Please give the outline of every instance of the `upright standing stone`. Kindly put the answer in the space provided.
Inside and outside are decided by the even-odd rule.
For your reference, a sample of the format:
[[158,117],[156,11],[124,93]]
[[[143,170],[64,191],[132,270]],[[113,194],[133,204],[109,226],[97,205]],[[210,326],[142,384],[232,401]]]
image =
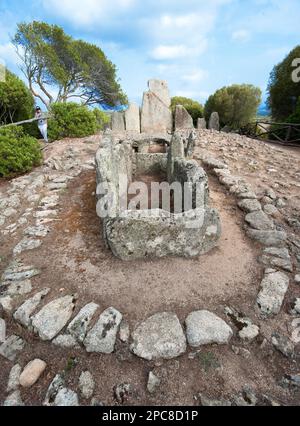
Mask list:
[[197,125],[197,129],[205,129],[207,128],[207,124],[205,118],[198,118]]
[[175,116],[175,130],[177,130],[194,129],[193,120],[192,118],[186,109],[181,105],[177,105],[176,107]]
[[133,103],[129,103],[129,107],[125,112],[125,121],[126,131],[132,131],[140,133],[140,110],[139,106]]
[[117,132],[124,132],[125,130],[125,126],[124,113],[120,112],[113,112],[112,114],[111,121],[111,125],[112,131]]
[[144,93],[141,116],[141,131],[147,133],[152,133],[156,132],[161,133],[167,133],[168,131],[172,131],[173,124],[172,113],[170,109],[171,101],[167,84],[165,81],[157,80],[150,80],[148,83],[149,91]]
[[209,124],[209,128],[210,130],[214,130],[218,131],[220,130],[220,126],[219,115],[217,112],[213,112],[210,117]]
[[174,167],[174,163],[176,158],[182,159],[185,158],[185,154],[184,143],[182,138],[179,133],[175,133],[172,138],[170,146],[168,153],[168,159],[167,170],[168,180],[171,184],[173,180]]

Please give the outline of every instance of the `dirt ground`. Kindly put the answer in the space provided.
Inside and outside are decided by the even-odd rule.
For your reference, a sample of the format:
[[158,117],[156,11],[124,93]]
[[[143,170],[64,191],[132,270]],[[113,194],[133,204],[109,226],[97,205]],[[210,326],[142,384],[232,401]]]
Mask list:
[[[42,270],[42,274],[32,280],[35,292],[46,287],[51,287],[51,297],[77,293],[79,303],[75,313],[85,304],[92,301],[100,305],[101,311],[112,305],[121,312],[132,330],[137,323],[158,312],[167,311],[175,312],[182,323],[191,311],[202,309],[210,310],[225,319],[224,310],[226,306],[236,307],[261,327],[263,337],[269,339],[274,330],[286,330],[286,324],[289,319],[285,307],[278,317],[265,323],[259,316],[255,306],[259,285],[263,275],[263,266],[257,261],[262,249],[246,237],[243,227],[243,215],[237,207],[233,196],[229,195],[213,176],[209,175],[211,195],[211,205],[219,210],[222,223],[222,236],[218,247],[208,254],[194,260],[176,258],[123,262],[114,257],[103,241],[101,222],[95,212],[95,171],[86,170],[68,184],[68,188],[60,196],[58,221],[51,226],[51,231],[39,249],[22,253],[21,258],[25,264],[32,264]],[[14,333],[24,337],[28,343],[17,361],[22,365],[37,357],[47,361],[47,371],[31,390],[22,390],[22,398],[26,405],[42,405],[47,388],[56,373],[65,371],[69,387],[77,391],[80,372],[87,370],[91,371],[96,382],[96,399],[106,405],[116,404],[113,391],[114,387],[122,383],[130,383],[135,390],[125,403],[131,405],[199,405],[197,396],[200,392],[211,398],[232,399],[246,384],[260,394],[267,394],[283,404],[300,404],[300,393],[282,388],[278,383],[285,373],[298,373],[299,364],[287,359],[267,346],[261,346],[262,339],[245,346],[236,336],[229,346],[202,348],[194,359],[190,359],[191,350],[177,360],[158,362],[146,362],[130,354],[127,346],[118,341],[115,355],[88,354],[82,350],[63,350],[42,342],[7,318],[10,334]],[[0,247],[0,274],[11,260],[12,249],[23,236],[18,232],[13,236],[5,237]],[[242,159],[239,163],[232,160],[232,166],[260,189],[262,181],[271,177],[267,174],[245,172]],[[9,371],[13,364],[1,358],[0,391],[0,402],[4,402]],[[148,375],[153,369],[162,380],[160,388],[154,396],[150,396],[146,389]],[[94,140],[88,147],[80,140],[73,145],[81,150],[83,161],[93,156],[98,144]],[[275,167],[282,167],[279,157],[283,154],[300,162],[299,150],[275,147],[280,153]],[[68,141],[48,146],[45,156],[61,156]],[[299,199],[299,188],[295,187],[289,194],[291,212],[297,208]],[[249,360],[232,352],[231,345],[246,347],[250,352]],[[8,182],[0,182],[0,192],[5,193]],[[287,303],[298,290],[293,285]],[[255,161],[265,161],[262,150],[261,157],[253,156]],[[275,157],[269,167],[274,167]],[[211,152],[219,152],[217,146]],[[89,404],[83,400],[82,405]]]

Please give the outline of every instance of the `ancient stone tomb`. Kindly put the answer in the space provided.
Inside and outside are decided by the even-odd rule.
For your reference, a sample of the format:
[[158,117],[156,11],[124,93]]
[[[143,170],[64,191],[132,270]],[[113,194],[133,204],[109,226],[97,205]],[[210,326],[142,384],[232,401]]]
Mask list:
[[209,206],[209,192],[207,175],[197,162],[190,159],[192,154],[195,136],[192,131],[187,141],[176,132],[172,137],[147,137],[140,135],[132,139],[119,139],[108,131],[104,136],[103,142],[96,155],[97,187],[97,211],[103,222],[103,233],[105,241],[115,256],[123,260],[140,259],[138,258],[172,256],[195,257],[206,253],[216,246],[221,234],[221,226],[218,212]]

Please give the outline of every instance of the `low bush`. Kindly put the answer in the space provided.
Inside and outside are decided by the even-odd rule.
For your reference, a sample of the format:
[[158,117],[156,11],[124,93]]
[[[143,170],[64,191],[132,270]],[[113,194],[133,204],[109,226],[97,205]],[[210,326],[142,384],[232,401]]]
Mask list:
[[0,177],[5,177],[5,178],[30,171],[34,166],[38,166],[41,162],[42,156],[40,146],[36,139],[25,134],[22,127],[11,126],[13,127],[0,128]]
[[88,136],[95,134],[102,129],[104,124],[106,115],[99,110],[91,110],[84,106],[74,103],[54,103],[50,109],[51,119],[49,119],[48,134],[51,141],[66,138],[78,138]]

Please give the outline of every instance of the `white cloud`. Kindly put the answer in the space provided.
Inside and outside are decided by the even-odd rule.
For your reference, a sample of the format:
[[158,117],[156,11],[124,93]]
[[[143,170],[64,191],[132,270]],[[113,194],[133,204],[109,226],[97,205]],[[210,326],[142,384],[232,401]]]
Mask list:
[[244,29],[239,29],[241,30],[234,31],[232,34],[232,39],[235,41],[245,42],[250,40],[251,36],[250,32],[248,30]]
[[19,57],[18,56],[12,43],[6,43],[1,45],[0,46],[0,61],[1,63],[9,66],[10,65],[17,65],[20,61]]
[[150,53],[151,57],[156,60],[170,60],[198,56],[203,53],[206,49],[207,45],[207,41],[203,39],[201,44],[196,46],[189,46],[184,44],[174,45],[160,45],[154,48]]
[[187,74],[182,76],[182,79],[185,81],[193,83],[199,82],[203,80],[207,76],[207,72],[205,70],[199,69],[192,72],[187,73]]
[[106,0],[42,0],[45,10],[52,15],[59,16],[76,25],[85,27],[91,25],[99,24],[99,26],[103,24],[103,20],[119,14],[127,10],[134,5],[136,0],[116,0],[112,1]]

